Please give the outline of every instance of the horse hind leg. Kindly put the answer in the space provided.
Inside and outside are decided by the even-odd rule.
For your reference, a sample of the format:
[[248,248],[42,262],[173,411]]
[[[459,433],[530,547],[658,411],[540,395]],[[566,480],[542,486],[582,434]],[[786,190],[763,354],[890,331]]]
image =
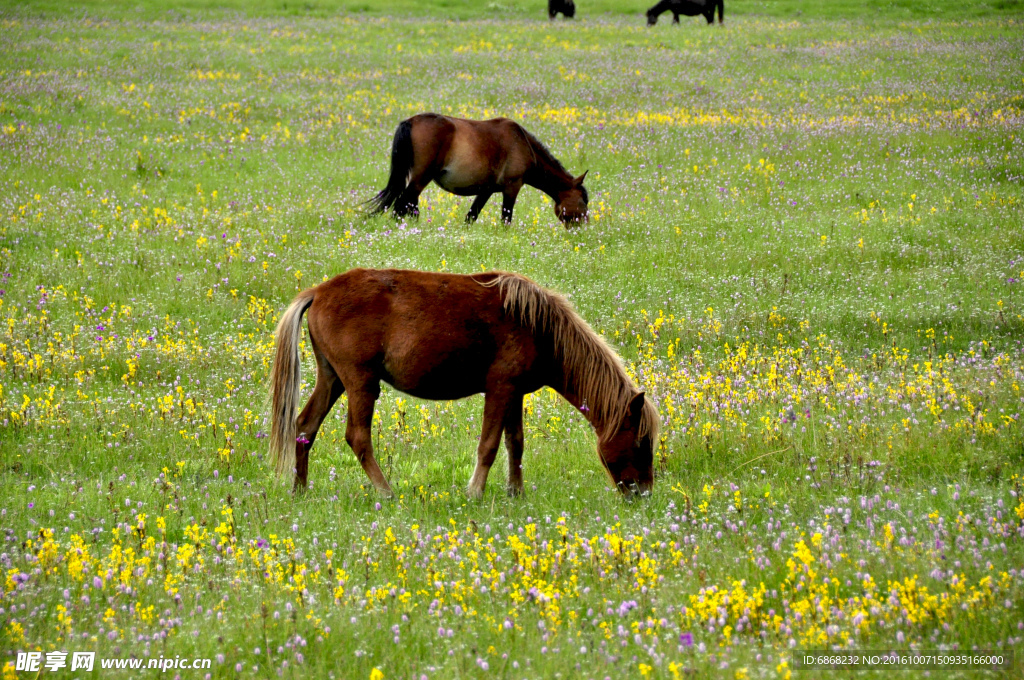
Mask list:
[[305,489],[307,485],[309,454],[324,418],[344,391],[344,386],[333,369],[314,344],[313,348],[317,361],[317,378],[313,392],[296,421],[296,461],[294,490]]
[[375,404],[380,392],[379,383],[371,378],[355,381],[347,388],[349,409],[346,431],[346,440],[353,451],[370,481],[379,492],[389,497],[393,496],[392,489],[383,474],[373,454],[372,437],[372,422]]
[[439,122],[435,117],[418,122],[412,133],[412,141],[414,150],[413,159],[408,172],[408,180],[405,188],[396,201],[394,211],[395,216],[400,218],[408,215],[419,217],[419,196],[429,183],[436,179],[441,169],[441,157],[443,153],[445,131],[451,122]]
[[415,217],[419,217],[419,207],[418,203],[420,194],[429,182],[425,182],[420,179],[413,178],[399,197],[395,202],[394,215],[400,218],[409,215]]

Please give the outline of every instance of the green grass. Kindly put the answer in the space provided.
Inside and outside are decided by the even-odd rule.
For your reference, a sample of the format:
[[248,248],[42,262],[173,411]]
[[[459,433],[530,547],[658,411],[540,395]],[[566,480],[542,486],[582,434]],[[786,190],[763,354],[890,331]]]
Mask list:
[[[213,658],[212,675],[384,677],[675,677],[787,677],[795,647],[1022,649],[1021,499],[1024,266],[1021,38],[1018,4],[729,2],[725,27],[642,25],[643,4],[581,3],[579,21],[547,23],[541,3],[247,3],[243,5],[31,2],[0,8],[0,528],[0,663],[28,649]],[[466,500],[483,402],[422,403],[385,388],[374,427],[377,456],[400,498],[377,499],[344,441],[344,403],[329,416],[313,451],[310,492],[296,497],[267,468],[265,394],[276,316],[298,290],[357,265],[469,272],[495,268],[519,271],[567,295],[659,404],[664,436],[653,497],[626,504],[607,484],[587,422],[548,390],[530,397],[526,418],[525,497],[506,498],[502,453],[481,502]],[[524,189],[511,226],[501,226],[495,200],[472,227],[462,222],[471,202],[428,188],[418,222],[362,218],[361,206],[387,179],[391,135],[400,120],[424,109],[475,118],[509,115],[538,135],[574,174],[589,169],[591,222],[573,231],[558,225],[546,196]]]
[[[65,3],[49,0],[5,1],[0,6],[8,6],[14,13],[32,16],[94,16],[133,20],[146,20],[192,16],[301,17],[330,18],[340,15],[356,15],[442,18],[464,20],[487,18],[500,19],[546,19],[547,3],[542,0],[495,0],[488,2],[468,2],[464,0],[389,0],[385,3],[362,0],[229,0],[213,3],[208,0],[173,0],[161,3],[141,2],[137,0],[87,0],[70,7]],[[1019,17],[1024,10],[1024,0],[994,0],[970,3],[942,0],[737,0],[726,4],[727,16],[757,16],[796,19],[848,19],[872,22],[878,21],[983,18],[1000,16]],[[626,16],[638,16],[655,3],[644,0],[585,0],[578,5],[578,18],[582,21]],[[703,18],[695,18],[688,21],[704,24]]]

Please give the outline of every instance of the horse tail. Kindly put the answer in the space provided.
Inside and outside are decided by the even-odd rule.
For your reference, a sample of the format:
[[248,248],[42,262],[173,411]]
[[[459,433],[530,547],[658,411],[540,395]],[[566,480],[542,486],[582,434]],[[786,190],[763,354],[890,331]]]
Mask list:
[[301,333],[303,315],[313,302],[315,290],[311,288],[300,293],[284,312],[275,330],[276,352],[271,378],[270,394],[272,427],[270,437],[270,453],[276,471],[279,475],[295,468],[295,430],[300,394],[300,361],[298,345]]
[[398,125],[393,139],[391,157],[391,171],[387,185],[373,198],[368,201],[371,207],[370,211],[371,215],[382,213],[393,206],[406,188],[413,163],[413,146],[411,134],[412,124],[410,120],[404,120]]

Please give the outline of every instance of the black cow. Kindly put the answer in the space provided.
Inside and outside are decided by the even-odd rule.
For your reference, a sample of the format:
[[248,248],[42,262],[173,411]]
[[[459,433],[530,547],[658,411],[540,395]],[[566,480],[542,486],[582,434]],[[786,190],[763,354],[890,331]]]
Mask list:
[[[662,0],[646,12],[648,26],[656,25],[659,15],[670,10],[673,14],[673,23],[678,24],[680,15],[689,16],[703,15],[706,19],[708,24],[714,24],[714,14],[716,7],[718,11],[718,19],[720,24],[724,22],[724,0]],[[559,0],[549,0],[549,2],[556,2]]]

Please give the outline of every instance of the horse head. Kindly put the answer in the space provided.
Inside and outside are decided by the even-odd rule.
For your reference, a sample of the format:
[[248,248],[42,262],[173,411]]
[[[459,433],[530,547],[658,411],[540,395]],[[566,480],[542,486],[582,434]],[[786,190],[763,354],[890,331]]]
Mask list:
[[556,216],[567,225],[588,221],[588,193],[583,183],[588,171],[572,180],[571,186],[557,194],[557,200],[554,208]]
[[[640,391],[632,398],[620,423],[608,434],[599,441],[599,452],[603,463],[612,481],[621,492],[628,495],[649,492],[653,485],[653,460],[654,442],[657,436],[657,421],[650,422],[654,409],[646,399],[644,392]],[[647,418],[646,428],[642,427]]]

